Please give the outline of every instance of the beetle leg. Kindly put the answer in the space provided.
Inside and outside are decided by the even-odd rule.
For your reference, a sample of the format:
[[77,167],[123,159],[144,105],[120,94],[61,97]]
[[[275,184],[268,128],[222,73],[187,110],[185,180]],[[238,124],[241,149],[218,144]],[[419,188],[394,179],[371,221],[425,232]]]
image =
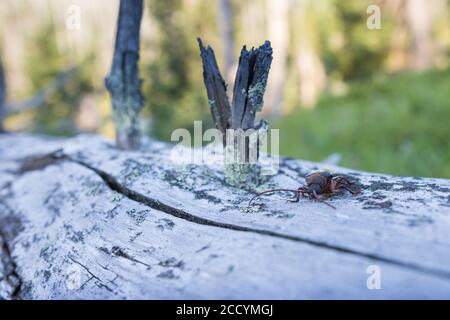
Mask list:
[[320,202],[334,209],[335,209],[337,208],[332,205],[320,199],[315,191],[313,191],[309,194],[311,194],[313,200]]
[[339,184],[340,183],[343,181],[348,184],[351,185],[355,183],[351,181],[347,178],[342,176],[340,176]]
[[293,200],[289,200],[287,201],[295,203],[299,202],[300,198],[301,194],[302,195],[306,192],[304,187],[301,187],[297,189],[296,194],[297,195],[295,195]]
[[297,190],[295,195],[294,196],[292,200],[288,200],[286,201],[292,202],[294,203],[299,202],[300,198],[300,192]]
[[357,194],[358,192],[355,191],[349,188],[348,186],[344,185],[340,185],[339,184],[338,189],[342,189],[341,188],[346,190],[348,191],[353,195]]

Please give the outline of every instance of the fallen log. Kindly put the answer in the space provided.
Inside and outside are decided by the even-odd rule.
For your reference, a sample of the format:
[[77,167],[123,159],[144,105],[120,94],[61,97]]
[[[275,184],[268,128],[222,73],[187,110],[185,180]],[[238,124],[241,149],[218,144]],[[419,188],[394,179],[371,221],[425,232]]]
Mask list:
[[[231,187],[224,183],[222,164],[184,165],[171,160],[172,145],[154,141],[144,142],[140,151],[122,151],[115,148],[113,142],[94,135],[83,135],[68,139],[22,134],[3,134],[0,138],[0,299],[162,299],[171,298],[204,299],[248,299],[421,298],[448,298],[450,294],[450,180],[413,177],[399,177],[369,173],[324,164],[281,158],[279,173],[252,192]],[[276,187],[294,188],[304,183],[304,175],[315,169],[325,169],[347,175],[357,182],[363,191],[354,197],[343,192],[327,200],[336,210],[304,198],[298,203],[288,203],[282,194],[260,198],[249,208],[248,201],[258,191]],[[223,150],[219,147],[207,146],[205,153],[212,156]]]

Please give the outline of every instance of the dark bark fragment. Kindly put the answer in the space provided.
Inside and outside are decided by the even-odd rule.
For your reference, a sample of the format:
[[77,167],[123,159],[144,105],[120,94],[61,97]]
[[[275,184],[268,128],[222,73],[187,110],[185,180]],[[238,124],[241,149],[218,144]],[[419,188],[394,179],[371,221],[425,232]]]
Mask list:
[[268,76],[272,60],[272,49],[269,41],[267,41],[256,50],[256,57],[252,73],[252,80],[249,86],[247,94],[248,94],[247,104],[241,125],[243,129],[253,128],[255,124],[255,118],[256,112],[262,111],[263,103],[263,97],[266,89]]
[[240,58],[235,80],[233,92],[232,113],[232,122],[231,127],[234,129],[242,128],[241,123],[245,113],[247,98],[247,91],[250,80],[251,82],[252,70],[255,58],[255,53],[253,49],[247,51],[245,45],[241,51]]
[[256,49],[247,50],[244,45],[239,60],[239,64],[234,85],[232,107],[230,108],[226,92],[226,85],[222,77],[218,68],[213,49],[209,46],[205,49],[200,38],[198,39],[203,65],[203,72],[205,85],[212,113],[216,126],[223,134],[227,128],[237,129],[240,128],[246,130],[251,128],[255,128],[255,118],[256,112],[261,111],[263,104],[263,97],[266,87],[268,75],[272,59],[272,49],[269,41],[266,41],[263,45]]
[[243,47],[239,61],[239,65],[236,76],[236,80],[234,86],[234,90],[232,116],[233,121],[232,125],[233,129],[241,128],[245,130],[247,129],[254,128],[256,112],[261,111],[263,104],[263,97],[266,87],[268,75],[272,59],[272,49],[268,40],[263,45],[256,49],[246,50],[245,46]]
[[200,38],[197,38],[200,49],[203,66],[203,76],[208,98],[208,102],[210,106],[212,115],[217,129],[219,129],[224,136],[226,130],[229,126],[231,109],[226,92],[226,85],[218,67],[213,49],[209,46],[205,48]]

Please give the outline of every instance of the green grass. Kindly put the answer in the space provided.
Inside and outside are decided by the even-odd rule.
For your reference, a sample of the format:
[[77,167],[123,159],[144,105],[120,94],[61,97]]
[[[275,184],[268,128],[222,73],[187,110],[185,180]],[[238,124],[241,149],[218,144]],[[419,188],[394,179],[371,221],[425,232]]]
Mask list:
[[343,157],[340,165],[358,169],[399,175],[450,178],[450,70],[444,71],[433,71],[420,74],[409,73],[381,78],[369,83],[355,83],[350,85],[350,91],[346,96],[336,97],[325,95],[313,110],[298,109],[272,125],[272,128],[280,128],[280,153],[292,157],[317,161],[322,160],[332,153],[339,152]]

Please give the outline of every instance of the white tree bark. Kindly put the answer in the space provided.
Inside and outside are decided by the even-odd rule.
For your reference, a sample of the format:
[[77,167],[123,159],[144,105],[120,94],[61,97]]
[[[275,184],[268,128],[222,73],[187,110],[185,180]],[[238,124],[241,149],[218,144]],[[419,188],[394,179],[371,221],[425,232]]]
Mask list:
[[[21,134],[2,134],[0,141],[0,299],[65,299],[224,298],[294,299],[299,298],[448,298],[450,294],[450,180],[390,176],[367,173],[303,161],[280,159],[280,172],[258,189],[263,190],[270,187],[296,187],[303,184],[305,173],[315,169],[326,169],[347,175],[358,181],[364,192],[358,195],[339,194],[327,200],[338,209],[304,199],[297,203],[289,203],[280,195],[264,197],[251,207],[247,205],[252,193],[229,187],[223,184],[221,165],[180,165],[170,160],[171,146],[154,141],[144,144],[140,151],[118,151],[112,142],[93,135],[84,135],[69,139],[59,139]],[[372,276],[368,271],[379,270],[381,289],[371,289]],[[217,149],[209,147],[208,156],[222,158]]]

